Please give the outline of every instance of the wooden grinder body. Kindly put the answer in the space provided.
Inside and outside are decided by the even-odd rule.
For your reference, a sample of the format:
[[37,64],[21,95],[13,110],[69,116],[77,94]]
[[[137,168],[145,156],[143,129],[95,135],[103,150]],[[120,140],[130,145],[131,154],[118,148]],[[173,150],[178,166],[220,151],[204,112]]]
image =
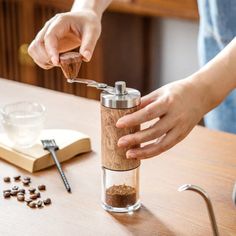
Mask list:
[[134,133],[140,130],[140,126],[136,126],[131,128],[127,128],[121,129],[116,128],[116,123],[118,119],[125,115],[135,112],[138,108],[138,105],[132,108],[120,109],[109,108],[101,105],[101,123],[102,135],[101,139],[102,143],[101,146],[102,150],[102,166],[108,169],[112,170],[123,171],[130,170],[136,168],[140,165],[140,160],[136,159],[126,159],[126,151],[132,147],[126,148],[119,148],[117,145],[118,141],[122,136]]

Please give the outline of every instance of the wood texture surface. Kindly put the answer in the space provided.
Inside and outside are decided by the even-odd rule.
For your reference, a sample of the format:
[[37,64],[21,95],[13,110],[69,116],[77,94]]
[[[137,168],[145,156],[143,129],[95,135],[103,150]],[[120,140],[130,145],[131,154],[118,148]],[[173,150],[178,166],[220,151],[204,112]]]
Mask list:
[[[155,69],[160,66],[158,52],[159,45],[158,40],[153,36],[158,35],[157,30],[157,24],[153,21],[152,17],[177,17],[191,19],[197,19],[197,7],[196,0],[114,0],[103,16],[102,24],[103,31],[94,51],[92,59],[89,63],[83,63],[79,76],[113,85],[115,80],[126,80],[128,86],[138,89],[144,95],[156,88],[156,80],[159,79],[159,69]],[[27,49],[29,45],[36,35],[46,22],[57,13],[69,11],[73,3],[73,0],[0,0],[0,76],[12,80],[18,81],[72,94],[99,100],[99,91],[80,84],[68,84],[64,78],[60,68],[57,67],[49,70],[44,70],[35,64],[28,54]]]
[[[113,0],[109,7],[109,11],[127,13],[131,14],[135,14],[144,16],[165,17],[175,17],[187,19],[191,19],[195,20],[198,19],[198,15],[197,0]],[[45,5],[53,5],[59,8],[64,8],[69,10],[69,6],[73,4],[73,0],[64,1],[62,0],[33,0]]]
[[136,126],[131,128],[120,129],[116,128],[116,123],[118,119],[125,115],[130,114],[137,111],[137,107],[132,108],[128,109],[112,109],[105,107],[101,105],[101,141],[102,149],[101,153],[102,159],[102,165],[106,168],[113,170],[130,170],[136,168],[140,165],[140,160],[134,159],[126,159],[126,153],[128,149],[120,148],[117,145],[119,138],[125,135],[131,134],[136,132],[140,130],[140,126]]
[[167,152],[157,157],[142,161],[140,172],[140,197],[143,205],[140,210],[131,215],[127,214],[110,214],[101,208],[101,186],[100,113],[100,104],[95,101],[32,86],[0,79],[0,107],[4,104],[21,100],[35,100],[43,103],[47,109],[46,128],[61,128],[74,129],[88,134],[91,138],[93,152],[81,156],[63,164],[63,168],[72,188],[72,195],[66,192],[56,168],[51,168],[32,175],[7,163],[0,160],[0,192],[9,186],[1,181],[3,176],[12,176],[17,173],[31,176],[35,187],[42,183],[47,184],[47,190],[42,197],[51,197],[53,204],[40,210],[30,209],[14,199],[4,200],[0,193],[0,235],[5,236],[45,236],[52,235],[59,236],[72,235],[91,236],[95,235],[108,236],[157,236],[212,236],[209,220],[204,202],[199,196],[191,192],[178,193],[177,189],[181,184],[190,183],[198,185],[207,191],[212,201],[221,236],[236,236],[236,208],[233,204],[231,197],[233,185],[236,179],[236,136],[224,133],[210,131],[201,127],[196,127],[185,140]]
[[116,0],[118,1],[113,1],[109,8],[112,11],[131,13],[141,15],[160,17],[173,17],[189,19],[193,20],[197,20],[198,18],[198,14],[197,1],[195,0],[132,0],[128,1],[120,0]]

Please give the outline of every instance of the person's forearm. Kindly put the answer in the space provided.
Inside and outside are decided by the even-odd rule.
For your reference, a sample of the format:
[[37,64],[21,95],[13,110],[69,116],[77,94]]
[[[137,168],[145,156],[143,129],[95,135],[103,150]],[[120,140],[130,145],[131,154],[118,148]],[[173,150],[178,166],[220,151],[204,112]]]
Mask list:
[[224,99],[236,86],[236,39],[234,39],[228,46],[211,61],[205,65],[202,69],[192,76],[192,81],[194,85],[199,89],[203,104],[205,107],[205,112],[209,111],[221,103]]
[[73,5],[71,11],[76,11],[84,9],[89,9],[93,10],[101,17],[103,13],[108,6],[112,1],[113,0],[75,0]]

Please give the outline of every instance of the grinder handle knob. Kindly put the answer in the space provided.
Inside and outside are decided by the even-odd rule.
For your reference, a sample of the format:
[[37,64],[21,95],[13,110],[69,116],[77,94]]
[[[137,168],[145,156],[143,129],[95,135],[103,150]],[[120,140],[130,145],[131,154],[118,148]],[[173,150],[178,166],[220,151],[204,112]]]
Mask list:
[[60,54],[59,58],[60,62],[60,65],[64,75],[67,79],[73,79],[77,78],[80,68],[82,61],[83,58],[81,54],[77,52],[68,52]]

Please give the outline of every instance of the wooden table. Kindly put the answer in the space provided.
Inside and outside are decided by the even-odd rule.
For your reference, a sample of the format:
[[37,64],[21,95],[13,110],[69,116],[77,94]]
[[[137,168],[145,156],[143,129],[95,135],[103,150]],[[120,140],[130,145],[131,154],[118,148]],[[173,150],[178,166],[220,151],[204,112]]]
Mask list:
[[13,199],[6,200],[0,195],[0,236],[20,235],[24,236],[73,235],[157,235],[189,235],[211,235],[211,229],[205,205],[202,199],[194,193],[190,192],[179,193],[176,188],[185,183],[191,183],[203,187],[211,197],[221,235],[236,235],[236,209],[233,205],[231,198],[232,189],[236,176],[236,136],[219,132],[213,132],[201,127],[196,127],[190,135],[182,142],[169,151],[155,158],[143,161],[141,169],[141,190],[142,208],[138,211],[131,215],[125,214],[111,214],[101,209],[100,198],[101,185],[100,174],[100,115],[98,102],[10,81],[0,79],[0,106],[21,100],[32,100],[41,102],[47,107],[47,128],[66,128],[78,130],[90,135],[93,148],[93,152],[75,158],[68,162],[63,164],[64,169],[72,187],[73,194],[67,194],[55,167],[31,175],[7,163],[0,161],[0,192],[9,185],[2,182],[2,177],[6,175],[12,176],[17,173],[31,176],[35,185],[45,183],[48,189],[44,195],[52,198],[53,204],[43,209],[31,209]]

